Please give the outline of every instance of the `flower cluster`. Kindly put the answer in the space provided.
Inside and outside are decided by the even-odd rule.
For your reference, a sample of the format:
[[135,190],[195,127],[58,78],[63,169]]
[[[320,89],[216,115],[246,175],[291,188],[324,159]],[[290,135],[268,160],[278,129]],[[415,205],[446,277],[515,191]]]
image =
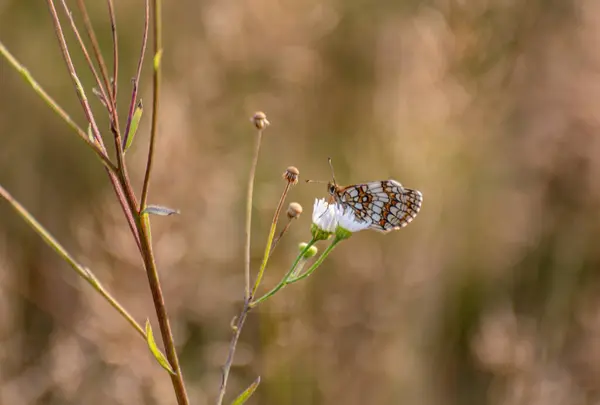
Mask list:
[[338,203],[329,203],[324,199],[316,199],[314,204],[312,220],[313,224],[311,229],[314,239],[319,240],[323,240],[327,239],[334,233],[338,239],[346,239],[356,232],[366,229],[371,225],[371,221],[364,221],[357,218],[351,207],[346,207]]

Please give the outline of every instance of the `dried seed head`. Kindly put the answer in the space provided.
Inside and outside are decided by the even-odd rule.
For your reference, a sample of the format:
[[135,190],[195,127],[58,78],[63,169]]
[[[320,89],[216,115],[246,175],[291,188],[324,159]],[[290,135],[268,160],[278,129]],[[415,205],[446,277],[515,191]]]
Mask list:
[[303,210],[302,206],[295,202],[293,202],[289,204],[287,211],[287,215],[289,219],[297,219],[301,214]]
[[298,183],[299,171],[296,167],[292,166],[291,166],[287,168],[282,177],[287,180],[287,181],[293,185],[295,185]]
[[268,121],[266,116],[264,112],[260,111],[258,111],[252,116],[250,120],[254,125],[257,129],[262,130],[266,128],[266,127],[270,125],[270,122]]

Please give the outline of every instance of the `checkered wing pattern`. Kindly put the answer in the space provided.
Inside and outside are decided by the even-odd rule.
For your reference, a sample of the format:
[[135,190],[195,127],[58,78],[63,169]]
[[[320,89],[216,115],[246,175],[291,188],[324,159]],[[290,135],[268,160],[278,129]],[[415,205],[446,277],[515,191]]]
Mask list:
[[343,187],[337,187],[334,196],[338,203],[352,208],[357,218],[372,221],[370,229],[385,232],[402,228],[409,224],[417,215],[421,207],[423,198],[420,191],[403,187],[399,182],[393,180],[371,182]]

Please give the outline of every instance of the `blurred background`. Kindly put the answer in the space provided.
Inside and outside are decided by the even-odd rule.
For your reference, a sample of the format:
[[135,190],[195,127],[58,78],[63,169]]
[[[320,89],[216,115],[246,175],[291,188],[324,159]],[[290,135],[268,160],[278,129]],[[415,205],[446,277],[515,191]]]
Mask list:
[[[256,275],[273,212],[285,183],[280,176],[290,164],[299,167],[301,181],[289,195],[306,210],[277,248],[266,274],[263,291],[278,282],[297,253],[297,243],[308,240],[313,198],[326,196],[325,185],[303,183],[304,179],[330,180],[327,157],[331,155],[340,184],[393,178],[424,193],[424,205],[414,223],[390,235],[362,231],[339,246],[313,276],[282,291],[250,315],[237,351],[228,390],[227,404],[260,374],[263,382],[249,404],[420,404],[571,405],[600,403],[600,158],[600,112],[600,3],[596,0],[326,0],[182,1],[164,3],[164,75],[157,155],[149,202],[181,209],[182,216],[153,219],[153,238],[165,296],[192,404],[213,404],[231,336],[230,321],[240,311],[243,295],[244,197],[256,131],[248,120],[256,110],[264,110],[272,124],[265,133],[256,181],[253,223],[252,268]],[[0,404],[175,404],[171,383],[134,330],[25,225],[5,201],[0,203]],[[0,182],[100,279],[141,324],[147,316],[158,329],[143,265],[104,170],[89,149],[40,99],[4,59],[0,63]],[[45,2],[0,0],[0,39],[83,128],[86,124],[62,59]],[[141,41],[143,1],[116,1],[120,51],[120,116],[124,118]],[[139,193],[147,152],[151,98],[151,50],[142,77],[141,95],[147,108],[127,162]],[[110,66],[111,40],[105,1],[86,2]],[[57,1],[78,71],[90,98],[93,81]],[[92,101],[105,135],[109,124],[98,100]],[[75,20],[82,21],[73,1]]]

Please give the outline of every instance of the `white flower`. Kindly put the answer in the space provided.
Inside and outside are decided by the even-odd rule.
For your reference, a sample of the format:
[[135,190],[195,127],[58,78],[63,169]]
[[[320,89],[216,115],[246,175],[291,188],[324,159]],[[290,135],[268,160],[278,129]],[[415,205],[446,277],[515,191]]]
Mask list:
[[312,217],[313,224],[320,230],[329,233],[333,233],[335,230],[337,225],[336,214],[334,204],[327,203],[325,199],[316,199],[314,205]]
[[362,220],[357,218],[352,208],[344,206],[340,204],[336,204],[335,211],[335,216],[338,223],[338,227],[347,232],[352,233],[367,229],[372,224],[372,220]]

